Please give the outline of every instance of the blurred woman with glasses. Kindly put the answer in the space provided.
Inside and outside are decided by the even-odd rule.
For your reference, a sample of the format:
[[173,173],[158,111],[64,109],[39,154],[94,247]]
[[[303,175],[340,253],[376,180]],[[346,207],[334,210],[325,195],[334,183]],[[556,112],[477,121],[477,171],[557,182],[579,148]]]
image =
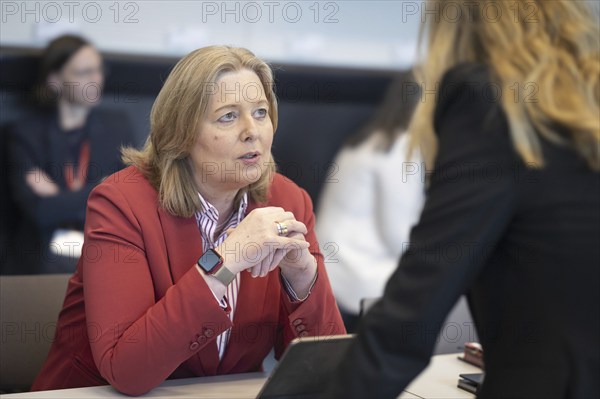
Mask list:
[[124,166],[120,158],[120,146],[134,144],[133,131],[128,119],[123,113],[96,107],[101,101],[104,82],[103,58],[94,46],[80,37],[68,35],[56,38],[46,48],[41,58],[37,84],[34,91],[36,106],[32,113],[12,126],[9,150],[10,160],[15,170],[11,175],[11,194],[22,215],[22,221],[14,237],[7,268],[4,273],[21,274],[63,272],[73,272],[76,259],[72,252],[81,249],[80,245],[73,245],[83,228],[87,196],[101,180]]

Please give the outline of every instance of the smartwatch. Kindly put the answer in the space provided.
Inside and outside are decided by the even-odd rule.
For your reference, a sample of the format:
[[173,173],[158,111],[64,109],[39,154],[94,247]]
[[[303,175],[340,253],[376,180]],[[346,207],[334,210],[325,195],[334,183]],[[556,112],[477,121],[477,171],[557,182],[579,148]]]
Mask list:
[[206,274],[211,275],[221,282],[227,287],[235,278],[235,274],[231,272],[228,268],[223,265],[223,260],[222,256],[213,249],[209,249],[198,259],[197,264]]

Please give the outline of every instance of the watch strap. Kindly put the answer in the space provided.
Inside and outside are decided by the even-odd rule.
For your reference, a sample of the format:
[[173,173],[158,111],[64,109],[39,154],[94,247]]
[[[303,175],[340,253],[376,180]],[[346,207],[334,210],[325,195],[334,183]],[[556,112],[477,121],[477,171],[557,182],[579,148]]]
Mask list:
[[228,268],[223,265],[221,265],[221,266],[215,273],[211,274],[214,277],[226,286],[227,286],[235,279],[236,275],[229,270]]

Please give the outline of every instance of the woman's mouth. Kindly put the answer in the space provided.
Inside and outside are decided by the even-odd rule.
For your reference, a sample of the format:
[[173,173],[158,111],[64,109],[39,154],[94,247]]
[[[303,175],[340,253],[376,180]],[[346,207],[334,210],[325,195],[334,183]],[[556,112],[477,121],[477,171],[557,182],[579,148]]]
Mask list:
[[249,152],[238,158],[239,159],[245,164],[248,165],[256,164],[258,161],[260,157],[260,153],[256,152]]

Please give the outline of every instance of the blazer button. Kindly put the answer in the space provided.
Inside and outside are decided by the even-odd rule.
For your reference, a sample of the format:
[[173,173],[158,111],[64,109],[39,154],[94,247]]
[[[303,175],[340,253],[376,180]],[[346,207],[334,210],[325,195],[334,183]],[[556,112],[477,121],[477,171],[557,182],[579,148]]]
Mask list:
[[197,343],[203,344],[206,343],[207,339],[208,338],[204,335],[200,335],[197,340]]
[[189,348],[191,351],[195,351],[199,348],[200,344],[197,342],[192,342]]
[[295,320],[291,323],[295,326],[297,326],[302,323],[302,319],[297,319]]
[[308,336],[308,332],[307,331],[303,331],[299,333],[299,337],[304,337]]
[[306,330],[306,326],[302,324],[301,324],[297,326],[296,325],[296,330],[297,332],[301,332],[305,330]]
[[214,336],[214,330],[209,328],[208,328],[204,330],[204,335],[208,338],[212,338],[210,337]]

